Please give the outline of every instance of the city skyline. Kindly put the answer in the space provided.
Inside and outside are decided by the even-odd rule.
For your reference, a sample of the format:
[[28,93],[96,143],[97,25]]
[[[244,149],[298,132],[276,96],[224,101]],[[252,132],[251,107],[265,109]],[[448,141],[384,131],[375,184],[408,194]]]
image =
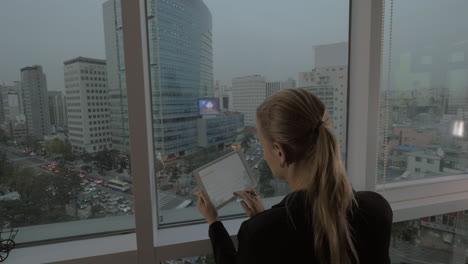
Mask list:
[[[310,9],[316,16],[322,16],[324,22],[329,21],[320,27],[314,27],[310,34],[301,34],[301,42],[294,44],[295,55],[286,45],[294,36],[310,27],[317,18],[312,18],[309,22],[292,19],[290,24],[274,20],[271,16],[283,13],[286,4],[276,1],[270,11],[257,14],[254,7],[260,7],[263,3],[249,3],[245,1],[240,6],[249,5],[253,10],[243,10],[243,16],[246,20],[263,19],[269,22],[258,25],[257,31],[263,31],[263,37],[259,37],[246,23],[235,22],[236,15],[231,13],[232,7],[228,8],[214,1],[204,0],[213,15],[214,80],[221,80],[223,85],[231,85],[231,78],[254,74],[261,74],[271,81],[285,80],[289,78],[297,79],[298,72],[311,70],[313,66],[313,46],[316,45],[347,41],[347,1],[342,5],[334,5],[322,0],[312,4],[307,1],[300,1],[304,8],[296,6],[290,12],[303,12]],[[32,1],[7,1],[0,12],[0,23],[15,25],[16,31],[9,28],[0,29],[0,35],[12,37],[4,39],[0,57],[6,58],[0,62],[0,82],[10,83],[19,80],[19,74],[12,69],[34,64],[42,65],[48,80],[49,91],[64,91],[63,68],[62,61],[79,56],[100,59],[106,59],[104,40],[104,30],[102,12],[102,5],[106,0],[62,3],[60,12],[50,12],[43,7],[58,5],[54,0],[39,3]],[[31,21],[35,21],[34,25],[10,16],[20,9]],[[270,21],[279,27],[275,31],[267,30]],[[20,52],[16,43],[21,40],[23,50],[35,52]],[[284,39],[275,39],[277,32],[284,32]],[[231,45],[245,39],[249,42],[241,45]],[[242,32],[242,40],[235,34],[227,34],[231,32]],[[338,8],[341,13],[337,22],[336,13]],[[257,54],[261,46],[264,54]],[[327,9],[335,16],[326,15]],[[254,49],[256,56],[249,54]],[[54,23],[61,20],[65,23]],[[241,58],[246,62],[238,62]],[[2,61],[9,61],[5,65]],[[76,13],[85,14],[76,16]]]

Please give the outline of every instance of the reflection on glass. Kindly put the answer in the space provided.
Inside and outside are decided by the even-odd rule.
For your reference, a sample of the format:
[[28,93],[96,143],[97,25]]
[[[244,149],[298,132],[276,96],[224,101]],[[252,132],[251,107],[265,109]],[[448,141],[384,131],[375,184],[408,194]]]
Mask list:
[[[52,1],[29,1],[4,3],[0,12],[0,23],[7,26],[0,28],[0,34],[12,36],[4,40],[0,52],[2,59],[0,63],[0,151],[0,228],[20,228],[15,242],[22,243],[134,229],[132,183],[129,155],[127,108],[125,86],[120,1],[100,1],[95,2],[69,1],[60,12],[55,12],[57,3]],[[19,23],[13,23],[20,13],[32,19]],[[25,35],[28,40],[19,45]]]
[[[327,105],[332,123],[344,151],[346,136],[348,42],[339,42],[347,39],[348,29],[348,1],[340,1],[340,5],[325,3],[307,3],[293,11],[291,4],[266,1],[253,3],[245,1],[237,2],[230,7],[211,0],[180,1],[172,0],[147,0],[147,10],[154,141],[159,218],[160,226],[203,219],[196,209],[196,198],[193,194],[198,188],[192,171],[232,151],[241,149],[259,184],[257,189],[266,199],[273,198],[271,204],[289,192],[288,183],[274,178],[263,156],[263,151],[256,135],[256,107],[275,92],[288,88],[304,87],[319,96]],[[222,216],[244,214],[238,200],[222,208],[218,213]],[[302,20],[277,19],[276,15],[286,9],[301,16]],[[259,15],[251,5],[267,5],[271,7],[267,13]],[[329,21],[329,27],[317,29],[311,34],[311,25]],[[310,14],[317,12],[317,4],[330,15]],[[238,10],[245,17],[240,24],[238,18],[234,10]],[[252,7],[247,10],[243,7],[248,6]]]
[[390,255],[393,263],[448,263],[453,264],[458,263],[462,264],[468,262],[468,210],[425,217],[408,221],[394,223],[392,229],[392,239],[390,247]]
[[[467,172],[468,166],[468,138],[466,132],[468,101],[468,62],[465,57],[468,50],[468,29],[458,26],[465,22],[468,3],[460,3],[456,1],[448,1],[442,6],[435,1],[407,1],[395,0],[387,3],[385,16],[384,44],[380,112],[380,125],[379,132],[380,144],[378,156],[379,168],[379,183],[463,174]],[[416,7],[424,5],[424,10]],[[418,17],[416,22],[411,17]],[[458,29],[453,31],[447,28]]]

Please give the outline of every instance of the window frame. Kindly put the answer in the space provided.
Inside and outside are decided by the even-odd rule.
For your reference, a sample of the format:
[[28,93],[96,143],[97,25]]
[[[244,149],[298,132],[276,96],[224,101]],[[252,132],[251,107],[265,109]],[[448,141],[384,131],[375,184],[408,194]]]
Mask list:
[[[207,223],[158,229],[157,222],[158,216],[154,179],[153,149],[151,103],[149,94],[150,89],[148,41],[146,19],[146,0],[122,0],[122,21],[123,25],[126,74],[127,87],[133,87],[132,93],[128,93],[129,115],[129,126],[133,128],[130,135],[132,172],[134,176],[135,222],[135,233],[114,235],[18,248],[10,252],[9,263],[56,262],[65,263],[156,263],[160,261],[202,255],[211,252],[211,246],[208,236],[208,227]],[[383,0],[350,0],[349,39],[347,150],[347,172],[356,191],[370,190],[376,191],[383,195],[391,204],[395,222],[452,212],[465,210],[468,203],[468,175],[460,175],[448,176],[443,179],[435,178],[428,182],[406,181],[381,185],[375,182],[376,165],[379,90],[374,87],[380,87],[381,44]],[[238,228],[247,217],[222,221],[235,242]]]

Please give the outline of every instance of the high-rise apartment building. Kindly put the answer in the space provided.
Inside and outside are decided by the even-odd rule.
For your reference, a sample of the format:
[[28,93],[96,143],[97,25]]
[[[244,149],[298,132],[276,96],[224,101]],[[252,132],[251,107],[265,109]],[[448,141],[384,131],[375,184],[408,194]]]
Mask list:
[[65,88],[69,139],[74,151],[85,152],[96,152],[102,150],[111,148],[110,117],[106,67],[106,61],[97,59],[79,57],[64,62]]
[[[201,97],[213,97],[212,24],[212,18],[209,10],[202,0],[187,1],[165,0],[148,1],[147,14],[149,41],[151,86],[152,94],[153,124],[155,151],[164,157],[184,155],[197,147],[197,121],[199,114],[197,106],[197,99]],[[113,118],[113,131],[120,131],[122,135],[128,134],[128,130],[120,128],[128,126],[127,122],[126,99],[127,90],[125,83],[121,22],[120,1],[110,0],[103,5],[106,42],[106,55],[109,61],[109,76],[112,93],[112,109],[116,108],[117,112],[121,111],[121,119],[117,120]],[[118,135],[113,137],[113,141],[120,140],[121,146],[129,145]]]
[[128,103],[127,100],[127,94],[125,74],[125,66],[122,25],[120,0],[113,0],[103,3],[103,12],[106,54],[107,72],[108,84],[110,115],[110,125],[112,140],[112,147],[124,153],[128,153],[129,149]]
[[281,89],[284,90],[282,89],[296,88],[296,81],[294,79],[290,78],[287,79],[289,80],[282,82]]
[[49,91],[48,94],[49,109],[51,125],[55,127],[56,130],[62,130],[66,128],[67,126],[67,118],[66,105],[65,98],[62,92],[56,91]]
[[344,65],[348,65],[348,42],[341,42],[339,43],[327,44],[314,46],[315,56],[314,63],[315,61],[315,68],[334,67]]
[[266,98],[270,97],[270,96],[279,91],[282,89],[282,83],[280,82],[266,82],[265,97]]
[[48,103],[46,77],[41,66],[35,65],[30,67],[21,68],[22,90],[22,97],[28,135],[38,137],[41,141],[45,135],[50,135],[50,119]]
[[1,123],[12,121],[19,119],[25,119],[19,117],[24,115],[21,106],[21,87],[18,81],[14,86],[0,86],[1,95],[2,115],[3,122]]
[[330,119],[331,119],[335,133],[342,147],[345,146],[346,142],[347,98],[347,76],[348,70],[346,66],[338,66],[336,67],[331,67],[317,68],[309,72],[305,72],[299,73],[299,87],[304,88],[308,90],[317,96],[326,104]]
[[244,114],[244,122],[245,126],[256,127],[256,109],[266,98],[266,82],[264,77],[259,75],[253,75],[251,76],[240,77],[232,79],[233,105],[233,110],[240,113]]

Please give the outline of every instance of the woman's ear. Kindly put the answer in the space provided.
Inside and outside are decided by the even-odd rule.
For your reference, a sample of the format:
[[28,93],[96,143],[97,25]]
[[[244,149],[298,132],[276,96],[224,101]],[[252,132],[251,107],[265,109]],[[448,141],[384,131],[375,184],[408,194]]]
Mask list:
[[283,145],[275,142],[273,145],[274,153],[276,157],[280,163],[281,164],[285,164],[287,160],[287,154]]

